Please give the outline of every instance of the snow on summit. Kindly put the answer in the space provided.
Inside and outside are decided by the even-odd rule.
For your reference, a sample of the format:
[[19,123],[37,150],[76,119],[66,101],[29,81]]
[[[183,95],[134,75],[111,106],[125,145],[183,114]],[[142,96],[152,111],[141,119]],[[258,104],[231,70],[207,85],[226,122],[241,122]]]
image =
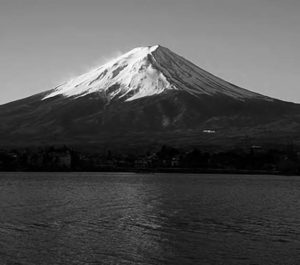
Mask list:
[[63,84],[56,88],[48,95],[44,99],[60,95],[68,97],[78,97],[97,92],[104,92],[109,98],[120,97],[118,98],[126,97],[127,102],[138,98],[160,93],[167,89],[173,88],[164,75],[158,70],[154,68],[148,56],[152,57],[151,53],[156,50],[159,46],[154,46],[136,48],[121,56],[85,74],[79,76]]
[[258,94],[238,87],[227,82],[205,71],[178,55],[168,49],[158,45],[153,46],[141,47],[136,48],[101,66],[60,85],[51,91],[43,100],[56,96],[60,96],[76,98],[84,96],[89,94],[98,93],[106,97],[110,100],[115,98],[122,99],[129,101],[166,92],[169,90],[183,90],[193,95],[197,96],[205,94],[207,95],[222,94],[241,100],[248,98],[259,98],[267,100],[272,100],[269,98]]

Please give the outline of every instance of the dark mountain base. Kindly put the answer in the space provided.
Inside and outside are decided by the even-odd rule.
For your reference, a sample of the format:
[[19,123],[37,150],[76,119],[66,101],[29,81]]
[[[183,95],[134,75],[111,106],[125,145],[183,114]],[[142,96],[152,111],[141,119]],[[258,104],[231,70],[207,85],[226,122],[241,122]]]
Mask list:
[[72,146],[80,150],[87,150],[91,151],[106,150],[141,152],[152,150],[164,144],[183,148],[206,146],[212,149],[226,149],[238,146],[285,144],[292,141],[296,144],[300,144],[300,110],[299,105],[276,100],[272,101],[239,101],[223,96],[205,96],[198,98],[179,91],[156,96],[143,98],[139,100],[127,102],[112,101],[108,103],[99,95],[89,95],[75,100],[58,97],[40,101],[45,94],[37,95],[23,100],[0,106],[0,147],[16,148],[21,147],[60,145]]

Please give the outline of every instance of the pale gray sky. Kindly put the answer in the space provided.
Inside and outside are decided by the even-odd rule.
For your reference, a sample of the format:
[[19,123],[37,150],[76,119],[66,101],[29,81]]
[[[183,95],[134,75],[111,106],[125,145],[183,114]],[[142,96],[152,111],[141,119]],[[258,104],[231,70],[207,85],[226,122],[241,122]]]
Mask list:
[[14,100],[53,88],[61,82],[85,71],[121,53],[138,46],[161,44],[195,63],[206,70],[239,86],[264,94],[289,101],[300,102],[300,51],[300,0],[294,0],[95,0],[0,0],[0,104]]

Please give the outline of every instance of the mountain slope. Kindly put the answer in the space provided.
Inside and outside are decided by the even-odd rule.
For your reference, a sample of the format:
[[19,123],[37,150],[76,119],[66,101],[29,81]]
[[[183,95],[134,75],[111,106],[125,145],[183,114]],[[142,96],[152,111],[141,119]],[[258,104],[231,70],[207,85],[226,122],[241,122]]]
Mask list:
[[[106,64],[48,91],[24,99],[0,106],[0,145],[35,145],[64,144],[80,146],[90,145],[94,147],[127,148],[155,145],[165,143],[184,146],[189,145],[216,144],[220,145],[236,143],[246,137],[277,142],[281,140],[286,141],[287,137],[293,137],[296,141],[300,131],[300,105],[274,99],[240,88],[221,79],[205,71],[167,49],[158,45],[153,46],[137,48]],[[215,131],[212,135],[205,134],[207,130]]]
[[101,93],[109,99],[118,98],[123,98],[128,101],[165,92],[171,90],[178,90],[185,91],[196,96],[222,94],[239,99],[249,99],[254,98],[259,99],[272,100],[272,99],[235,86],[223,80],[212,75],[172,52],[166,48],[157,45],[153,46],[136,48],[114,60],[74,79],[59,86],[48,94],[44,99],[47,99],[59,95],[78,98],[93,93]]

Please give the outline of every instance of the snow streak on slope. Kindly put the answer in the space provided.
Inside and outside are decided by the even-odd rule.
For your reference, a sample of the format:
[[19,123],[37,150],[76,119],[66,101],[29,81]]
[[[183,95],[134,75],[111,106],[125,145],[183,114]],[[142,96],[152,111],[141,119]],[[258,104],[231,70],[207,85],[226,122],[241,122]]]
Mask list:
[[68,97],[78,98],[93,93],[98,93],[110,100],[114,98],[122,99],[129,101],[144,97],[162,93],[171,90],[182,90],[196,96],[221,94],[241,100],[253,98],[268,100],[272,99],[250,91],[240,88],[225,81],[205,71],[166,48],[157,45],[152,46],[136,48],[114,60],[59,86],[50,92],[43,100],[56,96],[61,95]]
[[156,61],[161,64],[156,66],[163,72],[169,82],[179,88],[189,92],[192,94],[197,95],[205,94],[208,95],[225,95],[239,100],[250,99],[261,99],[269,101],[273,101],[273,99],[268,97],[236,86],[226,81],[211,74],[195,65],[189,61],[178,55],[166,48],[162,47],[163,48],[155,50],[155,55]]

